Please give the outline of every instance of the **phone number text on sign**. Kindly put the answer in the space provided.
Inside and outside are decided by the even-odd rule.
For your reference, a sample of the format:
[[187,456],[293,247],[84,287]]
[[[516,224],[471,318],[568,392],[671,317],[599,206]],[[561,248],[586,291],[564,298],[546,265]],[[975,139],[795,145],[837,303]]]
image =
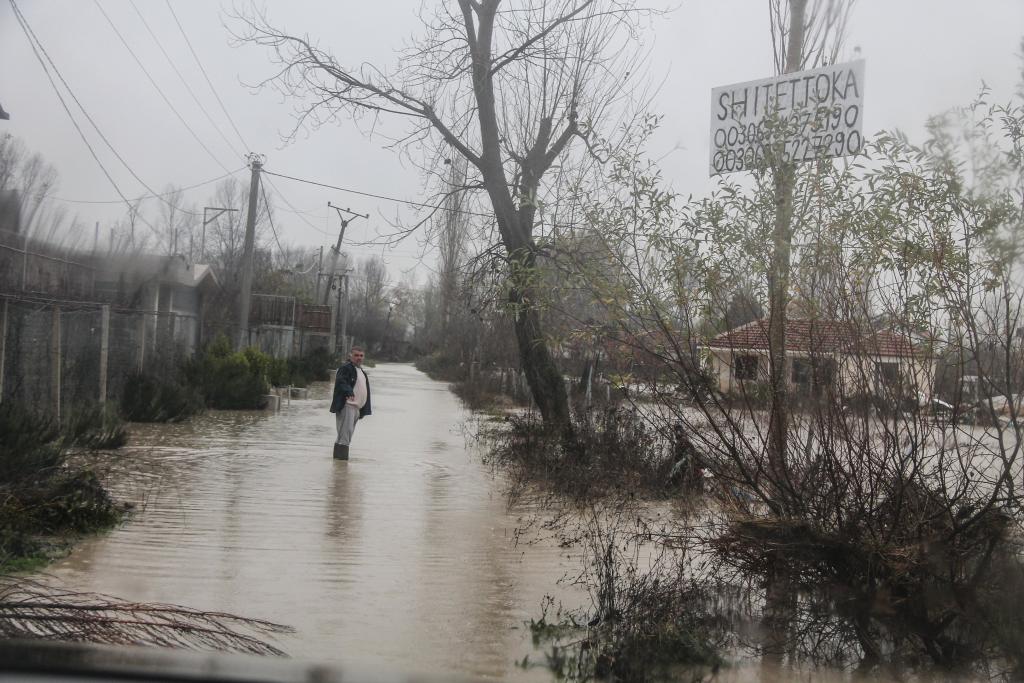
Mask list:
[[774,163],[794,163],[858,154],[863,146],[862,130],[864,61],[859,61],[716,88],[712,91],[710,175],[714,175],[760,167]]

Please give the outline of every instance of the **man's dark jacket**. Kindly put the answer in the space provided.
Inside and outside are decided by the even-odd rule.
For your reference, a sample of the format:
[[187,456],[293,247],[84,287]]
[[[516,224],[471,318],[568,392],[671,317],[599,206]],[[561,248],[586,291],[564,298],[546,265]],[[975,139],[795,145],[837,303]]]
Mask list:
[[[351,361],[347,361],[337,372],[330,412],[337,413],[343,409],[347,398],[354,395],[354,389],[357,379],[357,368]],[[371,415],[370,384],[368,376],[366,376],[367,399],[364,405],[360,410],[359,414],[360,418]]]

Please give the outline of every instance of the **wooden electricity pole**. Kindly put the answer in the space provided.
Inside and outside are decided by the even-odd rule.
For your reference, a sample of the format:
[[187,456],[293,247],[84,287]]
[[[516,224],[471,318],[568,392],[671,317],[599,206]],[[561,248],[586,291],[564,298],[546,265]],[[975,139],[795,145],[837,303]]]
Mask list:
[[347,345],[347,327],[350,302],[349,295],[349,277],[348,273],[350,269],[347,269],[343,275],[343,302],[341,312],[341,339],[338,345],[343,352],[348,350]]
[[239,331],[237,347],[240,350],[246,347],[249,341],[249,315],[250,311],[254,261],[255,225],[257,212],[260,176],[262,164],[262,156],[252,153],[249,158],[251,170],[251,179],[246,227],[243,249],[239,320]]
[[[789,417],[786,352],[786,320],[789,284],[795,163],[783,160],[779,154],[774,170],[775,215],[773,233],[773,249],[769,285],[769,365],[771,396],[771,410],[768,437],[769,464],[776,482],[788,481],[787,450],[787,437]],[[804,20],[807,0],[790,0],[789,29],[784,74],[800,70],[804,38]]]
[[[369,215],[356,213],[347,208],[342,208],[334,205],[328,201],[328,208],[334,209],[338,214],[341,224],[337,244],[331,249],[329,273],[327,277],[327,284],[323,296],[323,304],[327,305],[330,296],[330,292],[337,269],[337,264],[338,260],[341,256],[341,247],[346,229],[351,222],[357,218],[369,219]],[[346,219],[344,214],[352,217]],[[345,265],[347,270],[348,265],[347,262]]]

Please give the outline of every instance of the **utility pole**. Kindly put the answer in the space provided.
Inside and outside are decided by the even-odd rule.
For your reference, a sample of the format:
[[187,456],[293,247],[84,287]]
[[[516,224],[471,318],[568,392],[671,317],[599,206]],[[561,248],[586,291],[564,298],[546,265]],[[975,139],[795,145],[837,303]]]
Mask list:
[[320,301],[320,294],[321,280],[323,276],[323,246],[319,246],[319,252],[317,270],[315,292],[314,301]]
[[[203,219],[200,250],[200,258],[204,264],[206,262],[205,241],[206,227],[209,223],[215,220],[226,212],[238,212],[238,209],[215,207],[204,207]],[[207,211],[216,211],[216,213],[208,219],[207,216]]]
[[[346,228],[351,222],[357,218],[369,219],[369,214],[359,214],[347,208],[342,208],[334,205],[328,202],[328,207],[334,209],[338,214],[341,224],[339,235],[336,246],[332,248],[330,273],[328,276],[328,283],[325,289],[323,299],[323,304],[327,305],[329,298],[338,259],[341,254],[341,247]],[[351,218],[346,219],[343,213],[351,216]]]
[[239,333],[237,347],[240,351],[248,345],[249,337],[249,319],[253,273],[253,267],[255,232],[255,225],[257,212],[260,175],[263,159],[262,155],[250,154],[251,179],[246,227],[243,250],[239,321]]
[[[770,295],[769,320],[769,367],[771,394],[772,398],[768,434],[768,455],[773,477],[779,484],[788,480],[787,439],[789,416],[786,353],[786,325],[792,232],[793,199],[795,178],[795,163],[778,159],[774,171],[775,215],[773,233],[773,250],[769,284]],[[800,70],[803,50],[805,13],[807,0],[789,0],[790,12],[785,74]]]
[[347,269],[343,276],[343,302],[341,322],[341,340],[340,344],[343,351],[347,350],[345,346],[347,342],[347,327],[349,307],[349,277],[348,273],[350,269]]

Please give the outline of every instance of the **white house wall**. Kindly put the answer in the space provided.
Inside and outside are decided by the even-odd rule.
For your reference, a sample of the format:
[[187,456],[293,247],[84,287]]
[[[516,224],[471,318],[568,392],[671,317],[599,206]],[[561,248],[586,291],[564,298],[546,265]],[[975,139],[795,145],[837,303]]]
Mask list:
[[[851,393],[858,390],[858,386],[866,381],[868,390],[874,391],[875,363],[896,363],[902,376],[908,379],[919,393],[930,396],[935,376],[935,362],[916,357],[882,355],[868,356],[855,356],[839,354],[814,354],[816,358],[831,357],[837,361],[837,371],[845,391]],[[759,357],[757,381],[764,382],[769,380],[768,354],[762,350],[720,349],[711,349],[708,358],[708,366],[712,376],[716,380],[720,391],[728,393],[739,389],[741,382],[735,379],[732,369],[734,358],[738,356],[755,355]],[[810,358],[812,353],[791,351],[787,353],[787,366],[785,375],[789,386],[793,385],[789,360],[796,358]]]

